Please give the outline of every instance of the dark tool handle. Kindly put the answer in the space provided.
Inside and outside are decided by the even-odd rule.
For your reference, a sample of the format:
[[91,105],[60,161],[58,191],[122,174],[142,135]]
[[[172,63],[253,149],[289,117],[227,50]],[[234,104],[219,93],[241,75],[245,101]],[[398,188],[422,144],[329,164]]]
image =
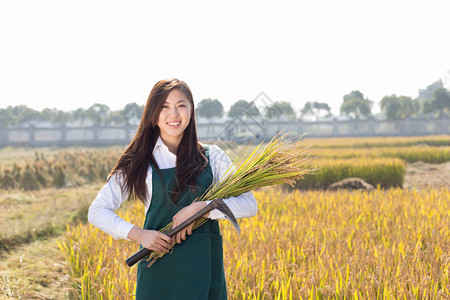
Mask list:
[[132,266],[151,253],[151,250],[146,248],[143,248],[126,259],[126,264],[131,267]]
[[[175,228],[171,229],[170,231],[166,233],[167,236],[172,237],[179,232],[188,226],[202,217],[202,216],[216,208],[216,202],[213,201],[205,207],[189,218]],[[131,267],[132,266],[151,253],[152,250],[150,250],[146,248],[142,248],[134,254],[126,259],[126,261],[127,265]]]

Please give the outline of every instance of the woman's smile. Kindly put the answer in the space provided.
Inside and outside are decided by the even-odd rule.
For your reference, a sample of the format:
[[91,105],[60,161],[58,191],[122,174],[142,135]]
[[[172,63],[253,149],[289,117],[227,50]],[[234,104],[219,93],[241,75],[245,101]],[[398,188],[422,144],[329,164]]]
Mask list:
[[181,121],[171,121],[167,123],[170,127],[174,128],[178,128],[181,124]]
[[182,138],[185,130],[189,124],[192,112],[191,105],[184,93],[177,89],[173,89],[168,95],[164,103],[158,119],[158,126],[161,132],[161,137],[169,148],[175,149],[178,145]]

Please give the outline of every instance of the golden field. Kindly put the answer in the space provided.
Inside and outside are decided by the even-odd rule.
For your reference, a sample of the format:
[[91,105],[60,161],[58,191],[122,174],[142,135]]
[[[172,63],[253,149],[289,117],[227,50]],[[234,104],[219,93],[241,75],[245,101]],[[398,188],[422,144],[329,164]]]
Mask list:
[[306,141],[316,148],[370,148],[391,147],[395,147],[428,146],[450,146],[450,135],[437,135],[435,136],[401,137],[403,136],[395,137],[365,137],[343,138],[311,138],[305,137]]
[[420,161],[431,163],[441,163],[450,161],[450,147],[446,146],[437,147],[423,146],[410,146],[408,147],[390,147],[368,148],[313,148],[312,153],[316,156],[325,159],[346,159],[377,158],[397,158],[409,163]]
[[[311,176],[297,186],[299,188],[318,188],[325,189],[332,183],[348,177],[359,177],[375,186],[388,187],[397,187],[402,185],[406,163],[421,161],[429,163],[441,163],[450,161],[450,139],[446,136],[433,136],[429,137],[371,138],[305,139],[304,144],[309,147],[310,154],[320,159],[321,169],[316,172],[316,176]],[[12,149],[0,150],[0,189],[39,190],[49,188],[62,188],[82,186],[88,184],[104,182],[115,162],[124,148],[120,146],[105,148],[88,148],[29,150],[21,149],[16,151]],[[221,145],[231,158],[236,157],[236,152],[242,149],[243,145],[226,144]]]
[[[242,235],[237,234],[231,225],[225,221],[221,222],[224,245],[225,269],[230,299],[326,299],[330,298],[373,299],[418,299],[429,298],[438,299],[450,297],[450,230],[450,189],[411,191],[399,189],[377,190],[370,192],[283,191],[279,189],[271,188],[255,192],[259,207],[257,217],[240,220]],[[135,283],[135,268],[126,267],[124,260],[138,249],[138,245],[125,241],[116,241],[88,224],[68,228],[66,239],[59,245],[65,254],[72,277],[73,292],[79,299],[132,299]],[[143,207],[137,203],[121,211],[121,215],[137,224],[143,224]]]
[[[438,189],[420,185],[421,190],[401,190],[401,186],[409,163],[417,161],[437,163],[450,161],[450,136],[429,137],[322,139],[304,139],[306,144],[322,169],[296,183],[301,190],[286,191],[281,188],[268,188],[254,192],[260,208],[255,218],[239,220],[243,232],[239,236],[227,221],[221,221],[229,299],[450,299],[449,284],[450,257],[449,208],[450,202],[449,187]],[[109,171],[123,149],[122,145],[105,148],[73,148],[69,149],[45,148],[0,148],[0,269],[0,299],[129,299],[133,294],[135,286],[135,268],[128,268],[123,261],[140,247],[128,241],[116,241],[86,223],[87,208],[104,182]],[[379,188],[370,192],[324,191],[329,184],[349,176],[360,177]],[[118,213],[138,225],[143,223],[143,207],[139,204],[127,203]],[[223,148],[232,157],[242,146],[234,144],[233,148]],[[445,170],[448,164],[434,165],[439,170]]]

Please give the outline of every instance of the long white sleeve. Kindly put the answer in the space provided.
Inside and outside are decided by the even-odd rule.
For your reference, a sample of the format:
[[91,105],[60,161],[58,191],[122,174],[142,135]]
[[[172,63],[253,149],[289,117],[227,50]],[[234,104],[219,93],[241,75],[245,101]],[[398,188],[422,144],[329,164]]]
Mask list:
[[[99,192],[89,209],[88,216],[88,220],[90,223],[116,239],[127,239],[129,231],[131,230],[134,225],[126,221],[117,215],[115,212],[127,198],[129,194],[122,193],[121,188],[123,181],[122,175],[114,174]],[[167,147],[160,138],[159,138],[153,152],[156,161],[161,169],[176,167],[176,157],[174,154],[170,153]],[[149,166],[146,178],[147,196],[145,207],[145,214],[146,214],[151,202],[152,190],[152,168]]]
[[[121,189],[122,179],[120,175],[114,174],[102,188],[89,208],[88,219],[90,223],[116,239],[127,239],[129,232],[134,225],[119,217],[115,212],[128,197],[127,193],[122,193]],[[257,211],[257,204],[252,192],[248,192],[236,197],[229,198],[224,200],[234,214],[236,218],[242,218],[254,216]],[[214,182],[218,182],[220,179],[233,164],[226,154],[218,147],[214,145],[210,145],[210,164],[213,172]],[[169,152],[168,148],[163,144],[162,140],[158,140],[153,153],[156,161],[161,169],[171,168],[176,166],[176,156]],[[148,196],[145,207],[145,215],[150,206],[152,193],[152,170],[149,166],[146,181]],[[210,213],[210,219],[226,218],[219,210],[215,210]]]
[[[236,218],[243,218],[255,216],[257,212],[257,203],[252,192],[250,191],[240,195],[236,197],[231,197],[227,199],[224,199],[224,201],[233,213]],[[219,182],[221,178],[223,178],[225,174],[228,170],[234,171],[232,162],[222,149],[215,145],[210,145],[209,155],[211,168],[212,168],[214,178],[214,182]],[[225,215],[216,209],[210,212],[210,219],[221,219],[225,218]],[[208,204],[211,201],[207,201]]]
[[127,239],[129,232],[134,225],[126,221],[113,212],[118,209],[127,198],[127,194],[121,192],[120,183],[121,177],[115,173],[102,188],[89,208],[88,217],[88,221],[93,225],[110,235],[115,239]]

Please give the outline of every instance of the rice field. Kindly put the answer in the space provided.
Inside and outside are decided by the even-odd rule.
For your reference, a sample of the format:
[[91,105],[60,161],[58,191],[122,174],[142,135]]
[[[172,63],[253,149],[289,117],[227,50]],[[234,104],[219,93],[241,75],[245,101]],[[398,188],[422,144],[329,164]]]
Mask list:
[[[304,145],[310,147],[310,154],[321,160],[321,169],[316,172],[317,176],[310,176],[304,183],[300,183],[296,188],[318,188],[325,189],[332,183],[348,177],[359,177],[375,186],[379,185],[386,188],[402,186],[405,164],[418,161],[423,161],[429,163],[442,163],[450,160],[450,139],[446,136],[433,136],[431,137],[373,138],[305,139]],[[123,147],[117,146],[106,148],[46,149],[42,151],[27,151],[23,149],[18,151],[0,150],[0,189],[6,189],[37,190],[49,188],[64,188],[82,186],[87,184],[104,182],[109,172],[122,151]],[[227,148],[233,144],[223,144],[224,149],[233,160],[236,155],[236,151],[241,150],[242,146],[235,145],[233,149]]]
[[[367,299],[440,299],[450,297],[450,230],[450,189],[412,191],[399,189],[377,190],[370,192],[284,191],[278,188],[270,188],[254,192],[259,206],[257,217],[240,220],[242,235],[237,234],[229,222],[220,222],[224,245],[225,271],[230,299],[332,299],[336,298]],[[116,241],[88,224],[68,228],[65,241],[60,244],[68,263],[72,281],[72,292],[80,299],[128,299],[133,297],[135,285],[135,268],[126,267],[124,260],[138,249],[138,245],[125,241]],[[143,207],[137,203],[121,211],[121,215],[136,224],[143,224]]]
[[344,138],[309,138],[306,136],[305,140],[315,148],[333,148],[337,149],[342,148],[370,148],[393,147],[429,146],[450,146],[450,135],[438,135],[434,136],[410,137],[366,137]]
[[305,175],[304,179],[296,182],[295,187],[299,189],[325,189],[337,181],[350,177],[355,177],[360,178],[376,187],[377,186],[384,188],[401,187],[404,179],[406,167],[404,161],[397,158],[362,158],[336,159],[321,159],[317,160],[317,165],[319,166],[319,170],[311,174]]
[[[450,299],[450,241],[449,224],[450,188],[412,190],[400,189],[408,163],[419,161],[438,163],[450,161],[450,136],[424,137],[336,139],[305,139],[305,145],[310,145],[311,154],[316,156],[321,169],[299,181],[295,190],[287,190],[282,187],[258,189],[255,193],[259,208],[257,217],[239,220],[243,234],[238,235],[227,221],[221,221],[224,249],[224,259],[229,299]],[[127,267],[124,260],[137,250],[139,245],[126,241],[116,241],[85,222],[86,209],[101,186],[123,147],[104,148],[50,149],[0,149],[0,224],[4,232],[0,235],[0,298],[11,299],[131,299],[135,290],[136,268]],[[349,176],[362,178],[378,188],[370,192],[354,191],[325,191],[329,184]],[[137,225],[143,225],[144,209],[140,203],[127,203],[118,212],[122,216]],[[233,159],[234,151],[224,148]]]
[[373,159],[382,158],[397,158],[409,163],[420,161],[428,163],[442,163],[450,160],[450,147],[446,146],[439,147],[421,146],[412,146],[410,147],[390,147],[368,148],[313,148],[311,152],[316,156],[325,159],[354,159],[369,158]]

